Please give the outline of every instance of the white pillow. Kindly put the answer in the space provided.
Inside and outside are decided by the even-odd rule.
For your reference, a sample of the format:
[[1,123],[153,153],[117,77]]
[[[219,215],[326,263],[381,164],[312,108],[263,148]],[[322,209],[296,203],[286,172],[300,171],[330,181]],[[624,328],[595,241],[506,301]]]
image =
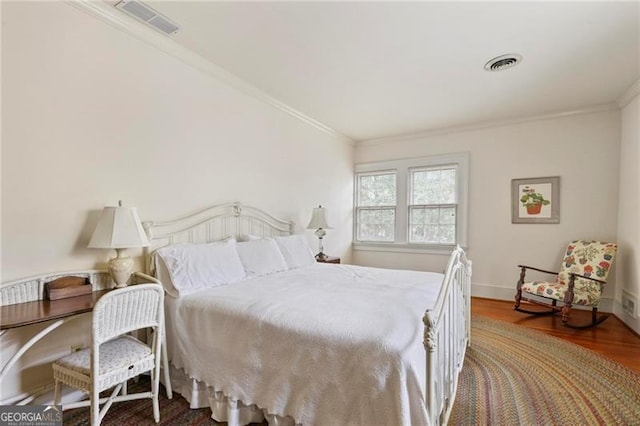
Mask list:
[[236,247],[247,277],[260,276],[280,271],[286,270],[287,266],[282,254],[275,241],[270,238],[236,243]]
[[169,272],[166,266],[164,261],[158,252],[156,251],[153,256],[153,261],[155,265],[155,276],[162,284],[167,294],[173,297],[179,297],[179,293],[173,285]]
[[287,265],[289,269],[294,269],[310,265],[316,263],[315,257],[310,247],[307,239],[302,235],[290,235],[292,236],[279,237],[275,237],[275,240],[278,245]]
[[203,288],[218,286],[235,282],[245,278],[245,272],[237,252],[235,239],[227,241],[205,244],[183,245],[168,246],[160,249],[157,252],[165,266],[171,279],[171,285],[166,284],[165,288],[169,291],[175,290],[175,297],[183,296]]

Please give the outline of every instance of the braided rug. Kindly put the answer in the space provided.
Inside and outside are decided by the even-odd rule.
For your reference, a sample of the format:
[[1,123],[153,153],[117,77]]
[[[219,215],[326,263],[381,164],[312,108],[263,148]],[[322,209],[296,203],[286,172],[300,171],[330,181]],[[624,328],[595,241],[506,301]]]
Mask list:
[[449,421],[451,425],[640,425],[640,375],[631,370],[588,349],[534,330],[527,329],[517,325],[482,317],[473,317],[472,322],[471,344],[459,379],[456,398]]

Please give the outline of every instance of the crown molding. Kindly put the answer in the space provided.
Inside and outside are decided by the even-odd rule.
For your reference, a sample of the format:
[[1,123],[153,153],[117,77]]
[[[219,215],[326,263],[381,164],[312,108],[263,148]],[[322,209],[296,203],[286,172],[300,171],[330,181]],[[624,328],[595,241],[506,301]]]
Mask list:
[[640,94],[640,79],[635,82],[615,103],[605,104],[574,110],[557,112],[534,116],[488,121],[427,130],[414,133],[396,135],[358,141],[343,134],[322,123],[286,104],[190,50],[180,45],[168,37],[156,31],[141,24],[136,20],[117,10],[111,5],[103,1],[87,0],[66,0],[64,1],[77,9],[90,15],[172,56],[186,64],[205,73],[237,90],[280,110],[297,119],[337,139],[350,145],[367,146],[401,141],[410,139],[462,132],[522,123],[600,112],[619,109],[624,107]]
[[379,144],[393,143],[413,139],[424,138],[447,134],[465,132],[479,130],[487,128],[500,127],[522,123],[547,120],[608,111],[620,110],[617,103],[608,103],[575,110],[563,111],[540,115],[533,116],[517,117],[501,120],[493,120],[469,124],[432,129],[414,133],[397,135],[360,141],[357,142],[357,147],[381,145]]
[[172,56],[190,66],[209,75],[241,92],[280,110],[343,142],[354,145],[355,141],[351,138],[314,119],[279,100],[190,50],[180,45],[170,38],[143,25],[134,19],[122,13],[103,1],[87,0],[65,0],[65,2],[79,10],[88,14]]
[[617,101],[618,106],[622,109],[628,105],[634,98],[640,94],[640,78],[635,83],[631,85]]

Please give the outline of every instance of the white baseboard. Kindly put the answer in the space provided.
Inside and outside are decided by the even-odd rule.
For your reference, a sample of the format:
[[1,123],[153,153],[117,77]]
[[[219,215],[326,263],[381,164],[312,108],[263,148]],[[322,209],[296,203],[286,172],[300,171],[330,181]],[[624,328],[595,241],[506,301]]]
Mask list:
[[494,285],[488,284],[476,283],[472,283],[471,290],[472,297],[476,297],[492,299],[503,300],[509,300],[513,301],[515,294],[515,285],[511,288],[502,287]]
[[[62,405],[85,400],[88,398],[86,394],[80,391],[74,389],[68,388],[63,387],[62,391],[61,402]],[[41,395],[35,399],[34,404],[49,405],[53,404],[54,400],[54,394],[52,388],[51,391]]]
[[[17,404],[22,405],[52,405],[54,402],[54,383],[50,382],[32,389],[26,392],[0,400],[0,405],[13,405]],[[83,392],[64,386],[62,386],[62,405],[73,402],[77,402],[87,398],[87,397]]]
[[[514,301],[515,293],[515,284],[511,287],[502,287],[490,284],[476,283],[472,283],[471,293],[472,297],[476,297],[492,299]],[[610,298],[602,298],[599,307],[599,311],[603,312],[614,313],[622,319],[614,310],[614,301]],[[574,309],[585,309],[590,310],[590,308],[574,305]],[[620,311],[622,308],[620,305]]]
[[[472,283],[471,293],[472,297],[476,297],[509,301],[514,301],[515,291],[515,283],[512,288],[502,287],[490,284],[476,283]],[[612,313],[617,317],[636,333],[640,334],[640,316],[634,318],[627,314],[623,311],[621,302],[610,298],[602,298],[599,307],[600,312]],[[574,305],[575,309],[590,309],[580,306]]]

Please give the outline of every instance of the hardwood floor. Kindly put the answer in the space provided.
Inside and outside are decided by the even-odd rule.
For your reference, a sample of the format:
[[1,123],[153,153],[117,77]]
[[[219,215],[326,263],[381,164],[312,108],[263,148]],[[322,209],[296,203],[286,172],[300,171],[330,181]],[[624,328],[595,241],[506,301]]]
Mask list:
[[[588,348],[620,363],[640,374],[640,338],[620,320],[612,314],[606,321],[591,329],[579,330],[573,329],[563,326],[560,315],[548,316],[532,316],[513,310],[513,302],[479,298],[472,298],[471,309],[473,315],[479,315],[516,324],[533,329],[538,330]],[[590,312],[573,310],[571,314],[572,318],[586,322],[590,320]]]

